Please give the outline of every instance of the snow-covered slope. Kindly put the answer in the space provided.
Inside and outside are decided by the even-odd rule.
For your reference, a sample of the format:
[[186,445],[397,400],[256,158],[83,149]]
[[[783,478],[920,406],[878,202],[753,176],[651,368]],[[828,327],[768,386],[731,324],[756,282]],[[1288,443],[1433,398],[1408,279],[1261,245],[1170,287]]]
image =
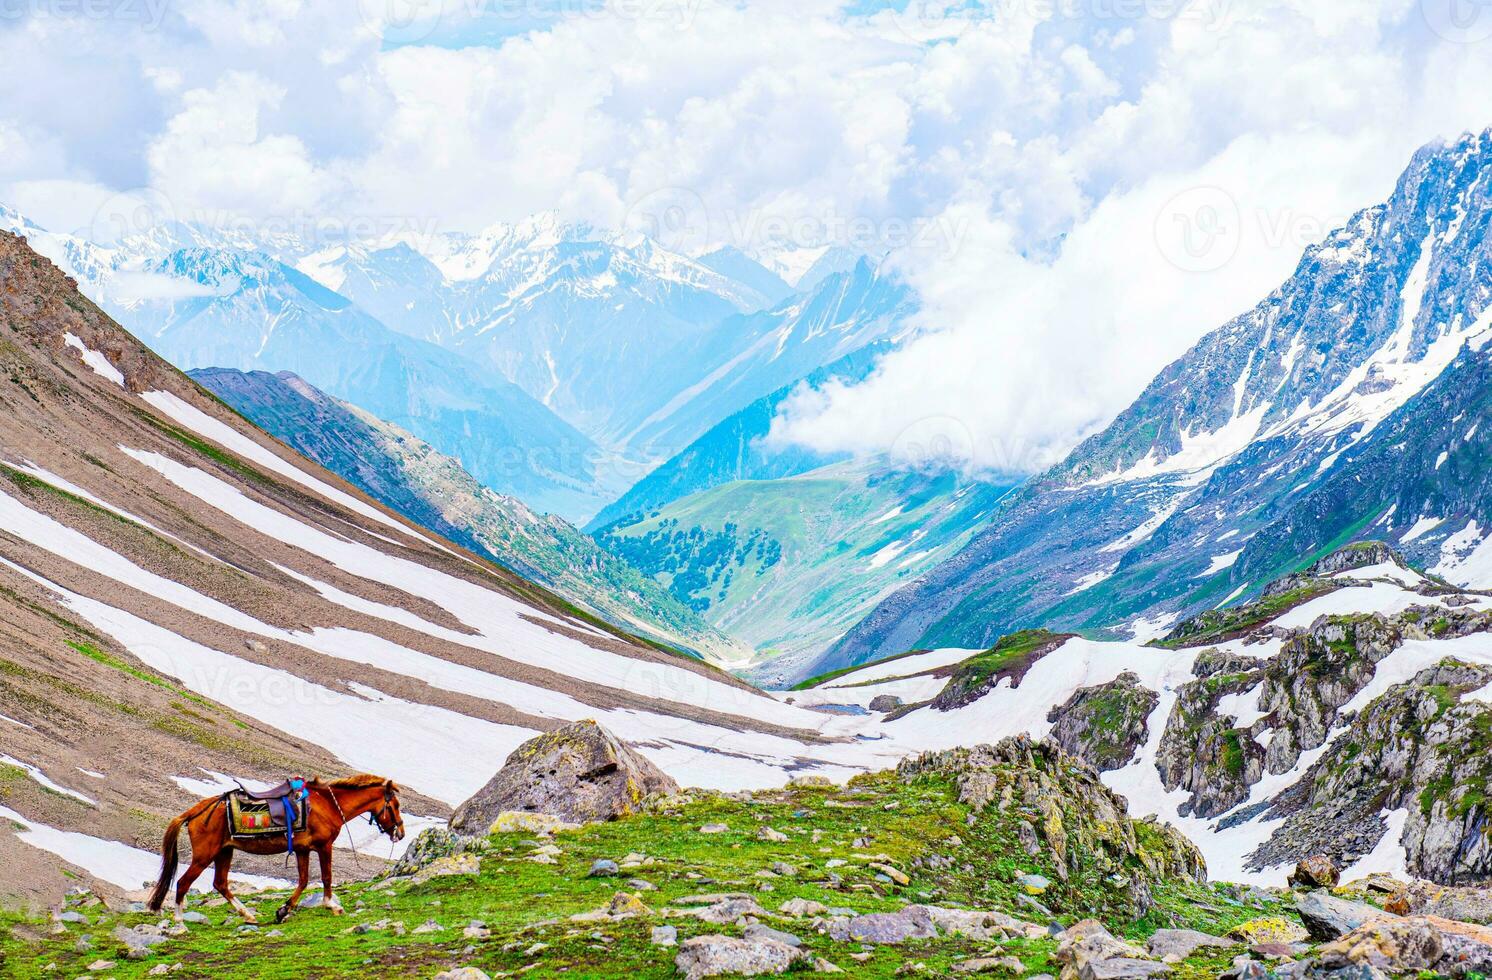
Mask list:
[[453,458],[440,453],[422,440],[351,405],[332,398],[292,374],[209,369],[190,372],[191,377],[265,431],[413,521],[490,558],[524,578],[543,585],[613,624],[682,650],[696,652],[723,666],[748,657],[750,651],[702,621],[658,584],[600,548],[594,540],[557,516],[538,514],[518,500],[483,487]]
[[[906,706],[873,712],[866,729],[886,741],[921,748],[943,748],[1020,733],[1052,738],[1105,769],[1103,780],[1128,798],[1132,816],[1153,814],[1178,827],[1204,851],[1213,878],[1281,884],[1300,856],[1330,853],[1348,869],[1343,878],[1383,870],[1460,881],[1492,874],[1492,862],[1475,828],[1486,824],[1485,763],[1478,747],[1492,716],[1492,598],[1445,587],[1378,552],[1353,548],[1300,578],[1281,583],[1267,603],[1188,627],[1162,646],[1096,641],[1039,632],[1010,637],[992,650],[940,649],[897,657],[834,675],[805,690],[782,695],[796,705],[867,707],[878,698],[898,698]],[[1408,703],[1409,717],[1383,718]]]
[[[1477,353],[1492,335],[1492,242],[1486,233],[1492,220],[1492,137],[1492,131],[1425,148],[1414,157],[1388,201],[1360,212],[1304,254],[1294,275],[1255,307],[1209,335],[1157,377],[1132,406],[1058,465],[1014,495],[989,530],[924,580],[891,597],[822,659],[815,670],[826,670],[919,646],[980,645],[1020,625],[1105,629],[1119,622],[1140,633],[1177,617],[1258,593],[1269,581],[1353,536],[1408,533],[1418,519],[1452,516],[1432,510],[1394,516],[1389,528],[1370,529],[1404,488],[1393,479],[1448,480],[1452,472],[1434,464],[1451,446],[1412,441],[1403,451],[1431,452],[1430,458],[1372,472],[1358,470],[1353,479],[1377,481],[1377,491],[1327,535],[1300,546],[1269,548],[1251,542],[1261,532],[1283,539],[1302,523],[1318,524],[1300,508],[1316,489],[1375,445],[1399,445],[1389,437],[1465,347]],[[1480,520],[1470,538],[1479,540],[1488,515],[1471,506],[1445,529],[1457,532]],[[1451,393],[1468,401],[1458,437],[1472,431],[1481,402],[1475,392],[1457,388]]]

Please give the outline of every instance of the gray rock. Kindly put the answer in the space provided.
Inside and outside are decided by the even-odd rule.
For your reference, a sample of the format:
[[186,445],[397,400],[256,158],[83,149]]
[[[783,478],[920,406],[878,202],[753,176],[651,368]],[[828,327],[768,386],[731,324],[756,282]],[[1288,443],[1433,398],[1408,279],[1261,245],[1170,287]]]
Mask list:
[[473,967],[462,967],[437,974],[432,980],[492,980],[487,973]]
[[199,925],[208,923],[209,919],[200,912],[193,910],[189,910],[183,913],[182,921],[189,924]]
[[[409,846],[394,867],[393,874],[401,876],[415,874],[438,860],[462,854],[472,848],[477,838],[437,827],[423,830]],[[320,892],[313,892],[302,905],[310,908],[309,900],[314,896],[319,896]]]
[[75,924],[89,924],[89,918],[82,913],[72,910],[66,910],[57,914],[55,918],[59,922]]
[[868,706],[871,711],[884,713],[896,710],[904,705],[903,699],[897,696],[888,694],[882,694],[875,697],[870,701]]
[[688,980],[723,975],[753,976],[784,973],[805,956],[800,950],[786,944],[766,939],[749,940],[718,935],[706,935],[685,940],[675,958],[676,969]]
[[1082,980],[1144,980],[1169,973],[1171,968],[1165,964],[1149,960],[1119,957],[1099,960],[1090,960],[1078,968],[1078,977]]
[[1340,870],[1337,865],[1328,855],[1315,855],[1301,860],[1288,878],[1288,883],[1293,886],[1308,888],[1335,888],[1340,881]]
[[746,926],[743,932],[743,937],[750,940],[765,939],[783,943],[796,948],[802,946],[802,941],[798,936],[757,923]]
[[594,861],[588,874],[589,877],[613,877],[619,874],[620,869],[616,862],[608,859],[598,859]]
[[1339,898],[1322,889],[1300,897],[1297,901],[1297,910],[1304,925],[1314,940],[1328,942],[1349,933],[1368,922],[1399,917],[1371,905]]
[[1127,670],[1112,682],[1079,689],[1063,704],[1053,709],[1047,717],[1053,726],[1049,737],[1067,751],[1083,759],[1101,771],[1116,769],[1127,765],[1148,736],[1148,718],[1160,698],[1156,693],[1140,685],[1138,675]]
[[650,940],[652,944],[662,946],[673,946],[677,944],[677,928],[672,926],[660,926],[651,928]]
[[1226,948],[1235,945],[1234,941],[1195,930],[1183,929],[1160,929],[1147,940],[1146,948],[1150,955],[1159,958],[1174,956],[1184,959],[1200,948]]
[[839,942],[856,941],[879,945],[904,943],[908,941],[937,938],[938,929],[924,906],[908,906],[895,912],[874,913],[831,923],[829,927],[829,936]]
[[730,898],[693,910],[690,914],[703,921],[715,924],[722,924],[735,922],[745,916],[761,917],[767,914],[754,899],[747,897]]
[[644,798],[654,793],[677,793],[679,786],[653,763],[636,752],[589,719],[538,736],[520,745],[486,786],[457,809],[450,822],[451,829],[460,833],[483,834],[503,811],[528,811],[554,815],[575,823],[606,820],[634,812]]
[[113,938],[125,946],[131,958],[139,958],[150,953],[157,946],[167,942],[168,938],[157,929],[143,926],[132,928],[117,926],[112,933]]

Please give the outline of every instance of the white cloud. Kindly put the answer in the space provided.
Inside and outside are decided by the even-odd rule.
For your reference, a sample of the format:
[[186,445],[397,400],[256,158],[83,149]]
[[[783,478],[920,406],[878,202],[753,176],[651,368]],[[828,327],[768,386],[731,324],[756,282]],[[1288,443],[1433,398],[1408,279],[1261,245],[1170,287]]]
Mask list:
[[[992,16],[963,3],[910,5],[852,17],[840,1],[646,0],[532,6],[459,0],[212,0],[183,9],[171,4],[157,30],[115,22],[34,19],[0,34],[0,58],[20,77],[46,79],[46,99],[16,89],[0,105],[0,191],[8,202],[69,214],[68,186],[90,201],[145,184],[181,217],[203,209],[276,219],[293,210],[345,219],[401,217],[467,231],[546,209],[605,225],[645,226],[656,201],[685,207],[691,244],[807,246],[838,238],[885,242],[930,224],[936,233],[891,258],[925,298],[924,337],[888,359],[866,384],[796,400],[778,433],[823,448],[921,447],[940,424],[983,465],[1029,470],[1050,460],[1123,407],[1153,373],[1208,329],[1254,302],[1288,273],[1302,245],[1354,209],[1384,196],[1416,144],[1492,123],[1492,40],[1447,40],[1422,13],[1439,0],[1192,1],[1175,21],[1143,15],[1165,4],[991,3]],[[1238,232],[1224,263],[1187,254],[1175,200],[1220,201],[1238,212]]]

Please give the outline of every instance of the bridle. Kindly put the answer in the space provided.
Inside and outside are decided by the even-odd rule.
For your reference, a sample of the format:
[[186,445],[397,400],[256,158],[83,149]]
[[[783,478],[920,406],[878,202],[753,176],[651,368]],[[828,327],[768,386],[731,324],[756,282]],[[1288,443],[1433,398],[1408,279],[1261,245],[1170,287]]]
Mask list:
[[395,835],[396,829],[385,829],[383,825],[386,819],[392,827],[397,828],[396,820],[392,805],[394,794],[392,787],[386,784],[384,788],[384,797],[382,806],[376,811],[371,811],[367,814],[370,824],[392,840],[396,840]]

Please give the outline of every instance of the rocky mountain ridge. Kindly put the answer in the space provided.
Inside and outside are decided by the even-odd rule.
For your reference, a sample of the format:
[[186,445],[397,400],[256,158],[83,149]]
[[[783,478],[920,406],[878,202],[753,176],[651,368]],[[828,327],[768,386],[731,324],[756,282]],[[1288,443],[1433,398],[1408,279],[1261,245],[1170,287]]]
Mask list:
[[1439,470],[1465,442],[1461,465],[1471,466],[1483,403],[1479,380],[1492,310],[1492,263],[1487,262],[1492,132],[1424,148],[1410,162],[1388,202],[1364,210],[1305,253],[1294,275],[1251,310],[1210,334],[1164,371],[1116,421],[1010,497],[989,529],[925,578],[888,599],[807,671],[813,674],[917,647],[991,644],[1000,633],[1027,625],[1113,631],[1118,623],[1143,636],[1159,632],[1186,615],[1258,594],[1269,582],[1356,537],[1386,537],[1423,556],[1440,547],[1433,564],[1464,585],[1482,581],[1482,563],[1465,561],[1484,537],[1479,478],[1470,470],[1469,491],[1434,489],[1457,482]]

